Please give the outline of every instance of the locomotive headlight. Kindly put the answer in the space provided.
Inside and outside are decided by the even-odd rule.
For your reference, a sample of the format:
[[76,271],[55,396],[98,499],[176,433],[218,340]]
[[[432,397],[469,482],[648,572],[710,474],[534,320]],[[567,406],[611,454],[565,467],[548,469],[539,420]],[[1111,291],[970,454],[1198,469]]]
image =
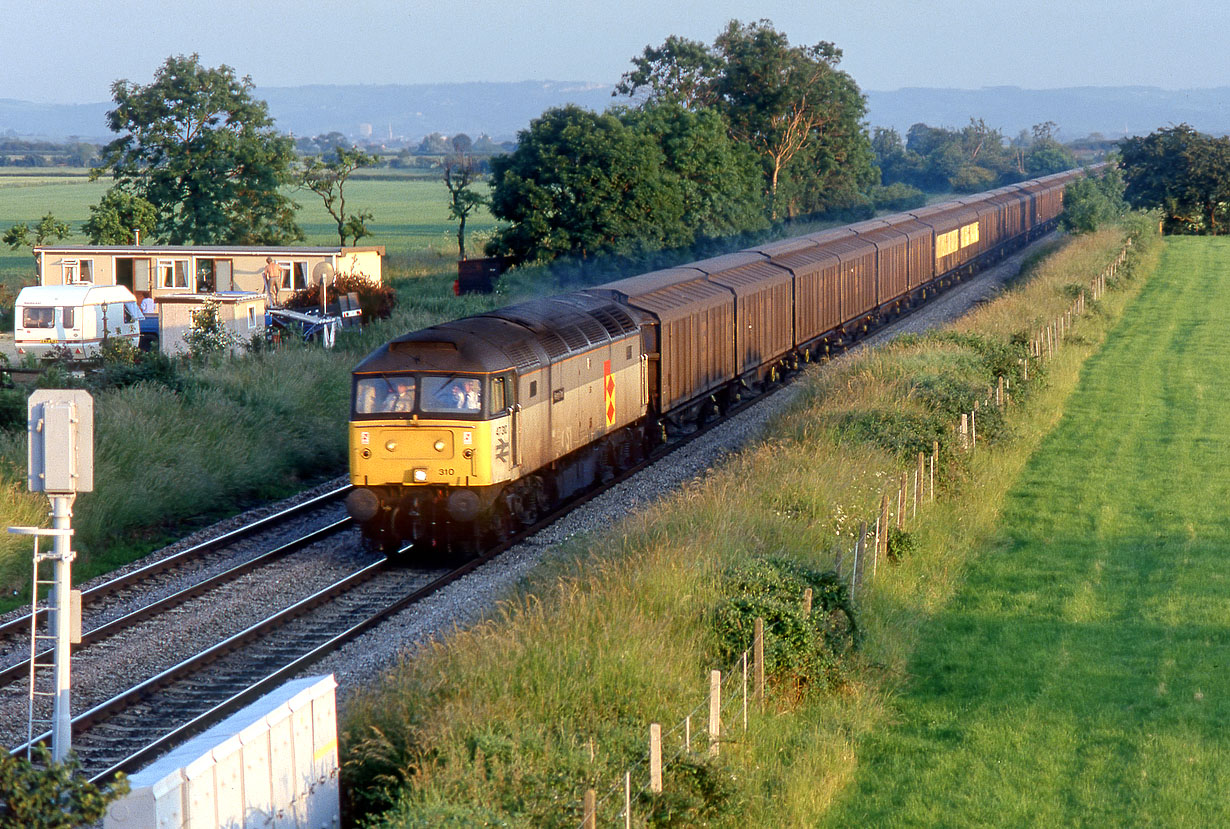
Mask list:
[[387,451],[392,452],[396,450],[397,444],[395,440],[391,439],[385,442],[385,447]]
[[420,483],[427,481],[427,468],[415,468],[412,473],[414,481]]
[[434,449],[438,452],[442,452],[445,448],[445,442],[442,440],[436,440],[433,445]]

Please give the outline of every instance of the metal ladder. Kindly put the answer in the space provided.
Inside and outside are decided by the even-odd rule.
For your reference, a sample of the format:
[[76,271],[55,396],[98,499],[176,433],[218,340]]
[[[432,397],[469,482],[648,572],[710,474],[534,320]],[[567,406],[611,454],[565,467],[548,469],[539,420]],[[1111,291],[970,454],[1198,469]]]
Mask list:
[[[56,637],[54,630],[54,607],[52,600],[55,584],[54,571],[55,555],[39,551],[39,534],[34,534],[33,572],[31,606],[31,637],[28,718],[28,731],[26,751],[27,760],[31,759],[34,737],[52,729],[54,722],[54,702],[57,695],[54,656]],[[36,706],[39,698],[45,698],[52,707],[45,717],[36,717]],[[51,562],[54,568],[50,579],[39,579],[39,569],[42,562]],[[39,611],[44,613],[47,633],[39,634]],[[46,602],[40,605],[39,599],[41,588],[46,588]],[[37,658],[41,651],[46,661],[39,662]],[[46,689],[40,691],[40,677]],[[36,732],[36,725],[44,727]]]

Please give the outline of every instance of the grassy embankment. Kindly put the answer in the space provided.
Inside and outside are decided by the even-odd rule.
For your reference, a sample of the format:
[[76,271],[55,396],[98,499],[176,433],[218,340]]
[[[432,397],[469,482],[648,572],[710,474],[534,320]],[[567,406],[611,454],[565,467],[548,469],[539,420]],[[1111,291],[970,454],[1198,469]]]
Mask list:
[[[1126,276],[1153,266],[1155,246],[1147,230],[1110,294],[1090,307],[1057,356],[1023,383],[1019,363],[1027,336],[1068,307],[1073,297],[1119,250],[1123,236],[1108,231],[1067,243],[1018,289],[968,317],[950,334],[906,341],[831,364],[811,373],[796,405],[759,442],[687,488],[605,533],[572,541],[486,624],[456,635],[403,664],[354,703],[344,727],[348,780],[360,805],[379,806],[385,793],[395,805],[374,822],[390,826],[468,825],[577,826],[583,790],[617,791],[600,805],[600,825],[611,825],[622,806],[622,774],[631,768],[638,823],[652,812],[659,825],[804,826],[819,822],[860,773],[860,742],[899,719],[913,655],[965,583],[967,565],[992,545],[1006,495],[1033,452],[1058,421],[1081,370],[1140,285]],[[934,440],[941,441],[941,497],[922,512],[896,550],[909,551],[895,566],[884,562],[856,599],[865,640],[861,653],[836,661],[815,650],[828,616],[803,621],[798,611],[801,580],[776,593],[765,560],[786,560],[813,570],[829,569],[843,551],[847,575],[858,519],[873,521],[881,493],[904,465]],[[746,734],[739,723],[737,677],[726,693],[737,700],[725,715],[730,740],[717,762],[696,754],[668,769],[664,796],[641,795],[650,722],[669,729],[693,711],[694,746],[702,745],[709,669],[732,665],[731,653],[748,644],[747,630],[729,620],[749,605],[780,620],[771,631],[768,715],[753,715]],[[957,451],[952,426],[1001,372],[1012,377],[1017,403],[1008,419],[983,408],[978,435],[991,441],[971,453]],[[667,738],[667,757],[678,752],[681,733]]]
[[1230,823],[1223,783],[1230,771],[1222,728],[1230,709],[1230,682],[1224,669],[1230,650],[1226,552],[1230,547],[1230,384],[1225,377],[1226,333],[1230,328],[1230,240],[1178,237],[1168,241],[1159,271],[1089,363],[1058,427],[1047,436],[1008,493],[992,553],[976,560],[949,605],[929,621],[907,673],[912,677],[893,706],[896,723],[869,739],[855,785],[830,817],[832,826],[877,825],[1217,826]]

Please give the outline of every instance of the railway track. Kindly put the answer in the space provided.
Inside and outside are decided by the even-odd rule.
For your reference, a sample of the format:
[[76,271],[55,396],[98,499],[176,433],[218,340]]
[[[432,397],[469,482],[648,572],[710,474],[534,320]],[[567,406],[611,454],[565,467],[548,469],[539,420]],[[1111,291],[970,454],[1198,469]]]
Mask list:
[[[93,613],[130,594],[149,590],[150,584],[183,568],[198,565],[206,558],[224,553],[233,546],[285,523],[342,500],[351,489],[347,484],[239,527],[166,557],[85,590],[81,591],[81,612],[83,617],[88,609]],[[30,614],[26,613],[0,624],[0,652],[16,640],[28,641],[30,637]],[[47,621],[47,610],[41,610],[38,614],[39,625]],[[281,555],[299,548],[293,547],[282,551]],[[235,572],[233,578],[241,576],[242,572]]]

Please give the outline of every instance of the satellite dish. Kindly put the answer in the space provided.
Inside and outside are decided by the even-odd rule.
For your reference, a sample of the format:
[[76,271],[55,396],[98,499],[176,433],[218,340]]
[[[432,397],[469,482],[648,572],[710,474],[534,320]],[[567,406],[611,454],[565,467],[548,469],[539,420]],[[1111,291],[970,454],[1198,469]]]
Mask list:
[[332,278],[334,274],[334,269],[330,263],[326,262],[320,262],[313,267],[312,272],[313,281],[318,284],[322,282],[329,282]]

